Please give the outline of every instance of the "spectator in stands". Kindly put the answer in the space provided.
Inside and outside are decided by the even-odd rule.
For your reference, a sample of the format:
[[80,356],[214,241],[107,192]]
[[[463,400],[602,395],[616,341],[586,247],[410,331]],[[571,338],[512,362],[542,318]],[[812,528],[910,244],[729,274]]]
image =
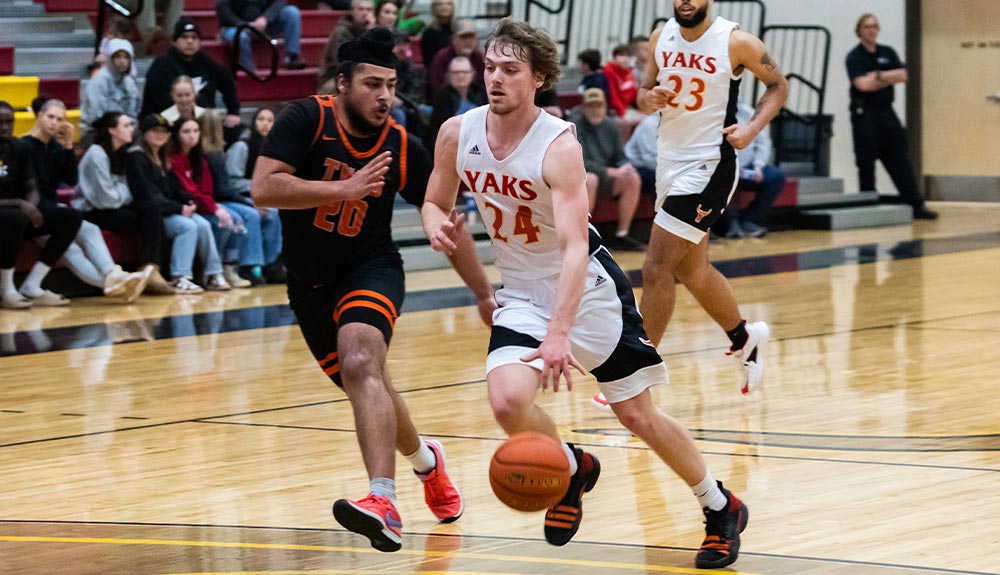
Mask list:
[[534,105],[542,109],[551,115],[557,118],[563,118],[563,113],[559,102],[557,90],[554,87],[547,90],[540,91],[536,91]]
[[431,23],[421,32],[420,43],[423,66],[428,67],[438,52],[451,45],[451,38],[456,29],[454,19],[455,11],[454,0],[433,0],[431,4]]
[[[232,288],[226,277],[236,273],[239,252],[245,232],[242,228],[241,221],[234,218],[233,213],[215,202],[212,175],[202,151],[200,127],[197,121],[191,118],[182,118],[172,126],[170,165],[173,173],[180,185],[183,192],[192,198],[197,208],[199,235],[209,231],[211,242],[211,253],[198,255],[203,258],[205,280],[204,287],[210,291],[226,291]],[[199,236],[199,247],[203,245]]]
[[658,111],[643,119],[635,129],[625,146],[624,151],[628,162],[636,168],[642,182],[641,193],[655,196],[655,186],[657,155],[657,140],[659,132],[660,115]]
[[891,47],[876,42],[880,27],[876,17],[871,13],[860,16],[855,31],[861,43],[848,54],[846,63],[851,86],[851,120],[860,191],[876,191],[875,162],[881,160],[897,189],[901,200],[912,207],[913,218],[935,220],[939,214],[927,209],[918,187],[909,153],[906,131],[893,109],[894,85],[908,82],[908,73],[905,65]]
[[[13,138],[14,108],[5,101],[0,101],[0,299],[5,309],[22,309],[34,306],[61,306],[70,303],[65,297],[42,288],[41,283],[75,238],[81,223],[81,217],[69,207],[51,206],[40,202],[31,161],[31,150],[25,143]],[[50,236],[37,261],[22,284],[19,291],[15,288],[14,277],[18,251],[23,238],[33,238],[46,235]]]
[[580,52],[577,57],[578,62],[582,76],[579,89],[582,94],[589,88],[598,88],[603,91],[606,99],[610,98],[610,89],[608,80],[601,67],[601,55],[599,51],[595,49],[588,49]]
[[[746,149],[737,151],[741,169],[738,190],[747,190],[755,192],[755,197],[745,209],[739,211],[732,201],[723,214],[723,219],[728,227],[725,232],[727,238],[755,237],[763,237],[768,231],[764,225],[768,212],[785,186],[786,177],[782,170],[771,163],[771,158],[773,147],[769,128],[764,128]],[[741,125],[747,125],[756,110],[740,100],[737,111],[737,122]]]
[[396,121],[411,131],[417,132],[421,138],[425,136],[426,118],[430,117],[433,111],[433,107],[425,104],[425,83],[424,68],[412,66],[412,51],[409,33],[397,30],[394,34],[394,53],[397,59],[397,81],[394,102],[390,112]]
[[133,190],[127,185],[126,164],[127,151],[133,140],[134,126],[130,118],[116,112],[108,112],[96,121],[94,144],[88,148],[79,166],[79,180],[75,188],[74,207],[83,212],[87,222],[101,229],[117,233],[138,233],[140,237],[140,262],[143,269],[149,269],[153,284],[151,291],[165,294],[165,280],[151,272],[162,256],[162,216],[156,203],[146,190],[139,188]]
[[626,160],[618,129],[607,115],[607,103],[603,91],[598,88],[590,88],[584,91],[582,109],[574,118],[587,172],[587,183],[590,205],[590,212],[594,210],[599,196],[609,196],[618,199],[618,214],[617,229],[614,236],[607,244],[609,248],[627,251],[643,251],[647,245],[629,236],[631,224],[639,203],[641,183],[637,170]]
[[633,59],[631,46],[627,44],[623,44],[613,47],[613,59],[604,66],[603,71],[609,86],[608,95],[609,108],[620,118],[624,118],[627,110],[635,105],[638,92],[638,87],[633,74]]
[[428,150],[433,152],[435,141],[439,130],[445,121],[452,117],[461,115],[470,110],[486,104],[488,100],[485,89],[473,81],[474,68],[469,58],[462,56],[457,56],[449,63],[447,83],[437,96],[435,103],[428,135],[424,143]]
[[[184,0],[146,0],[143,5],[143,9],[135,20],[148,51],[154,44],[159,44],[170,37],[163,30],[172,30],[180,18],[184,7]],[[157,13],[163,14],[162,27],[157,25]]]
[[[266,106],[257,110],[250,128],[248,139],[237,141],[226,151],[226,166],[230,179],[240,190],[242,194],[249,195],[253,173],[263,140],[271,130],[277,114],[277,108]],[[280,219],[274,221],[278,231],[262,230],[264,241],[263,245],[265,266],[263,271],[265,282],[270,283],[286,283],[286,272],[281,260],[282,240],[280,228]],[[268,240],[268,233],[275,233],[277,237],[274,241]],[[267,224],[270,220],[270,216],[262,216],[262,223]],[[277,209],[269,208],[268,211],[277,214]]]
[[632,68],[633,76],[637,86],[641,86],[645,77],[647,62],[648,43],[649,39],[646,35],[638,35],[631,38],[630,43],[634,60]]
[[170,286],[176,294],[200,294],[204,290],[192,281],[193,273],[193,262],[197,251],[208,270],[216,266],[221,270],[209,223],[196,214],[196,207],[191,197],[183,193],[176,179],[172,176],[167,145],[170,138],[169,125],[161,115],[149,115],[142,120],[140,127],[142,134],[141,142],[132,146],[128,151],[126,163],[127,181],[130,189],[145,190],[158,206],[163,218],[164,231],[173,241],[171,255],[171,278]]
[[215,108],[216,92],[221,92],[227,113],[224,125],[228,128],[236,128],[240,123],[240,106],[232,73],[210,57],[200,51],[201,34],[197,24],[186,18],[180,18],[174,29],[174,45],[165,55],[155,59],[148,72],[144,90],[141,117],[157,113],[172,106],[171,89],[177,77],[184,75],[190,77],[194,82],[196,93],[195,102],[200,106],[206,108]]
[[132,66],[133,56],[132,44],[127,40],[115,38],[108,41],[109,58],[99,72],[87,82],[84,100],[81,107],[81,129],[83,138],[87,140],[91,139],[92,123],[106,112],[114,111],[123,113],[134,120],[138,117],[140,109],[140,93],[135,79],[128,73]]
[[[107,61],[110,55],[108,43],[112,39],[122,39],[131,42],[136,40],[137,34],[136,28],[132,20],[119,15],[114,15],[108,22],[97,53],[94,57],[92,63],[88,68],[91,73],[90,75],[96,74]],[[136,77],[136,69],[133,61],[129,71],[129,75]]]
[[391,30],[396,30],[400,16],[400,7],[396,0],[377,0],[374,7],[375,21],[375,26],[387,28]]
[[428,68],[427,101],[434,101],[438,93],[445,85],[449,64],[455,56],[464,56],[469,59],[475,71],[473,78],[474,82],[485,88],[484,71],[484,58],[480,48],[474,21],[470,19],[460,19],[457,28],[451,38],[451,45],[437,53]]
[[374,9],[372,0],[352,0],[350,12],[342,17],[331,33],[328,41],[319,79],[319,93],[336,93],[336,87],[335,81],[339,70],[338,50],[343,43],[360,38],[362,34],[374,25]]
[[[301,57],[301,13],[295,5],[287,5],[284,0],[216,0],[216,10],[220,25],[220,35],[226,42],[233,43],[238,27],[248,23],[253,28],[270,36],[282,36],[285,41],[284,68],[294,70],[302,69],[307,66]],[[240,53],[239,60],[242,67],[248,70],[256,70],[252,48],[252,37],[249,32],[243,31],[240,38]]]
[[[73,126],[65,120],[66,112],[65,106],[60,100],[48,100],[40,109],[31,132],[22,139],[31,148],[32,162],[41,203],[55,206],[59,204],[58,189],[60,184],[76,185],[78,178],[77,160],[73,148]],[[151,267],[142,269],[141,273],[129,274],[114,262],[98,226],[88,221],[83,221],[74,239],[64,254],[65,263],[72,273],[89,285],[102,289],[105,296],[123,297],[129,303],[133,301],[142,293],[155,270]],[[102,119],[95,122],[95,139],[100,140]],[[130,125],[128,118],[117,112],[108,112],[121,117]],[[39,238],[39,242],[43,247],[48,238]]]
[[173,105],[166,109],[159,112],[172,126],[180,117],[186,117],[198,119],[204,114],[206,109],[196,104],[196,91],[194,82],[190,77],[182,75],[177,77],[170,89],[170,93]]
[[227,274],[227,279],[234,288],[265,284],[263,269],[266,264],[272,264],[277,261],[282,249],[281,227],[277,209],[255,208],[249,194],[249,186],[242,185],[245,179],[231,179],[229,175],[221,120],[215,112],[208,112],[199,122],[202,134],[202,148],[212,176],[216,201],[241,219],[246,230],[245,239],[238,257],[239,266],[238,273],[231,279]]

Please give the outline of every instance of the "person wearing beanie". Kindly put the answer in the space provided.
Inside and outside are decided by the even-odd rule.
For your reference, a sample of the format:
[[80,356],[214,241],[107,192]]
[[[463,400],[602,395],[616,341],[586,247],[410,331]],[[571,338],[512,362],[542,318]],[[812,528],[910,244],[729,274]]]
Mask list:
[[240,105],[232,72],[225,68],[200,50],[202,35],[197,23],[187,18],[181,18],[174,27],[172,48],[165,54],[155,59],[147,74],[140,117],[156,114],[172,106],[171,88],[178,77],[184,75],[193,79],[196,90],[196,105],[206,108],[214,108],[217,94],[221,92],[226,110],[224,124],[228,129],[240,125]]
[[92,123],[107,112],[120,112],[135,120],[139,117],[140,107],[140,93],[135,78],[130,75],[134,54],[131,42],[125,39],[113,38],[108,41],[108,51],[109,57],[99,72],[87,82],[85,97],[81,107],[81,130],[83,137],[89,139]]

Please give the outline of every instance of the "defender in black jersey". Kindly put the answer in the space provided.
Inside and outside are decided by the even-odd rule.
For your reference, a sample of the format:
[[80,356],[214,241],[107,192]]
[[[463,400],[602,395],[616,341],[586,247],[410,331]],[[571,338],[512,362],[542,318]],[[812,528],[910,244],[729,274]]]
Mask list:
[[[292,102],[280,113],[260,152],[251,189],[256,205],[280,208],[290,303],[311,351],[325,373],[346,392],[353,408],[360,447],[370,481],[370,494],[359,500],[338,499],[333,506],[334,517],[347,528],[368,537],[375,548],[386,552],[400,550],[402,521],[395,507],[395,449],[407,456],[424,485],[425,501],[441,522],[455,521],[463,512],[463,500],[445,472],[444,450],[439,442],[421,440],[409,416],[407,406],[393,388],[386,368],[386,355],[393,328],[402,306],[405,289],[402,259],[391,235],[391,219],[396,192],[413,205],[421,206],[432,165],[429,153],[388,116],[396,81],[393,35],[386,29],[377,27],[354,41],[340,46],[336,95],[321,95]],[[477,296],[481,315],[487,323],[494,307],[492,288],[478,264],[471,236],[463,233],[461,245],[450,260]],[[453,222],[460,227],[462,219],[452,213]]]

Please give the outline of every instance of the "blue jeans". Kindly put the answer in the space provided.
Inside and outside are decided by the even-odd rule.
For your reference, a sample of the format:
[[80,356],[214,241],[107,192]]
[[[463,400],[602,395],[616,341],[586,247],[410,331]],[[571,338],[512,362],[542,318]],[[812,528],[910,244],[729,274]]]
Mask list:
[[282,250],[282,243],[281,226],[277,209],[271,208],[267,209],[267,215],[262,217],[257,208],[246,204],[231,202],[222,202],[223,206],[232,213],[238,214],[242,220],[247,231],[246,236],[246,241],[239,255],[239,262],[241,266],[262,266],[275,262]]
[[206,276],[222,273],[222,264],[212,231],[212,226],[207,220],[198,214],[194,214],[190,217],[185,217],[181,215],[171,215],[164,218],[164,228],[167,236],[173,239],[173,244],[171,256],[171,277],[193,277],[193,262],[196,255],[201,263]]
[[[301,16],[299,10],[296,6],[286,5],[281,10],[276,18],[268,22],[265,31],[270,36],[282,36],[285,40],[285,55],[301,55]],[[240,45],[240,62],[245,69],[256,70],[252,54],[251,35],[245,31],[241,34]],[[228,43],[232,43],[236,32],[236,27],[223,27],[220,31],[223,39]]]
[[781,193],[786,183],[786,176],[779,167],[768,165],[763,167],[763,180],[759,182],[741,179],[737,188],[756,192],[755,197],[747,207],[738,214],[739,221],[748,221],[761,226],[764,225],[770,208]]
[[238,262],[247,240],[247,229],[241,216],[233,210],[222,204],[218,204],[228,212],[233,221],[232,227],[222,227],[216,215],[203,216],[211,225],[212,231],[217,248],[224,264],[234,264]]

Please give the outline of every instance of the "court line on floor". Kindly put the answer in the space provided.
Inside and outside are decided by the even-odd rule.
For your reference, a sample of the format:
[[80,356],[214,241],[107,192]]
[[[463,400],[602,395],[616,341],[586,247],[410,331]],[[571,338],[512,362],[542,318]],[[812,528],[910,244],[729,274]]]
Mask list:
[[[211,524],[96,521],[39,520],[0,520],[1,524],[95,526],[148,527],[174,527],[216,529],[235,529],[253,531],[275,531],[327,533],[350,533],[342,529],[275,526]],[[741,550],[741,555],[757,557],[800,561],[914,570],[961,575],[1000,575],[1000,573],[880,562],[780,554]],[[689,547],[581,540],[574,540],[571,545],[664,550],[668,551],[693,552],[698,550]],[[454,535],[404,531],[404,534],[431,537],[460,537],[461,539],[543,543],[542,539],[535,538],[470,534]],[[395,553],[405,553],[438,556],[458,556],[446,551],[419,551],[405,549]],[[356,550],[365,553],[381,553],[370,548],[330,547],[336,549]],[[685,573],[710,573],[714,571],[687,569]],[[208,547],[205,541],[192,541],[193,546]],[[230,546],[246,546],[235,542],[218,542]],[[20,536],[0,536],[1,541]],[[724,573],[735,575],[739,573],[727,569]],[[277,544],[250,544],[255,545],[281,545]],[[152,540],[157,541],[178,541],[174,540]]]

